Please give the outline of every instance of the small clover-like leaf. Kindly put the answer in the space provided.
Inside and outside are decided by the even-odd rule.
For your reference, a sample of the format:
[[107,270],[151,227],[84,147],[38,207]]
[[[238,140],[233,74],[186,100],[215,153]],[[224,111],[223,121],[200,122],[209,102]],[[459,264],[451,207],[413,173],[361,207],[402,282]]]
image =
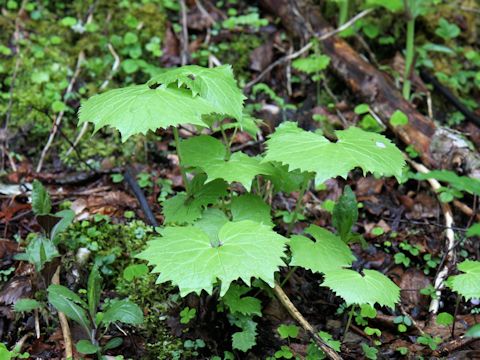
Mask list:
[[171,281],[180,288],[180,295],[184,296],[191,292],[200,293],[203,289],[208,293],[212,292],[213,286],[217,280],[221,280],[221,297],[226,293],[231,283],[240,278],[249,286],[252,277],[259,278],[273,287],[274,283],[274,273],[283,263],[284,249],[287,239],[273,231],[269,226],[247,220],[236,222],[227,222],[220,228],[215,238],[197,226],[175,227],[167,227],[162,230],[162,237],[149,242],[147,247],[138,257],[147,261],[154,266],[153,272],[160,273],[157,282],[161,283]]
[[300,169],[301,171],[316,172],[316,183],[321,183],[330,178],[338,176],[346,177],[349,171],[359,166],[365,172],[376,173],[380,175],[401,177],[403,167],[405,163],[402,153],[383,135],[369,132],[354,127],[334,133],[338,136],[338,142],[331,142],[319,134],[302,130],[295,123],[287,122],[279,126],[267,142],[267,151],[264,161],[277,161],[289,166],[289,170]]
[[373,270],[363,270],[363,275],[353,270],[347,269],[337,269],[335,270],[330,270],[325,273],[325,279],[322,285],[328,287],[338,295],[344,299],[347,305],[358,304],[358,305],[367,304],[373,305],[377,303],[382,306],[387,306],[391,308],[395,308],[395,303],[399,301],[400,294],[400,290],[396,284],[391,281],[388,277],[377,271]]
[[448,278],[446,283],[448,287],[462,296],[467,300],[474,298],[480,298],[480,261],[466,260],[459,264],[457,269],[464,273],[463,274],[451,276]]
[[311,225],[305,232],[315,237],[315,242],[304,236],[296,235],[292,237],[289,245],[292,252],[292,256],[291,265],[296,266],[300,266],[311,271],[324,273],[329,270],[343,268],[341,267],[350,266],[355,259],[350,249],[339,237],[324,229],[315,225]]
[[208,182],[217,179],[223,179],[228,182],[240,182],[249,192],[252,181],[256,175],[261,174],[268,173],[270,167],[265,164],[261,164],[261,159],[257,157],[251,157],[241,152],[233,153],[229,159],[227,159],[227,151],[221,141],[211,136],[201,135],[181,142],[180,152],[184,166],[199,167],[208,175]]

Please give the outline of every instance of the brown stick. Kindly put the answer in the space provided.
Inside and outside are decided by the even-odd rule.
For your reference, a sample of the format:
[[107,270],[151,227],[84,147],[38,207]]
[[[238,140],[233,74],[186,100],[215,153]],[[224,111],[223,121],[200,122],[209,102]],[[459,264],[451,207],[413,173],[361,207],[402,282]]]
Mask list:
[[[64,340],[65,354],[65,359],[73,359],[73,348],[71,334],[70,329],[67,318],[64,313],[58,311],[58,314]],[[52,278],[52,284],[60,285],[60,266],[58,266]]]
[[342,360],[341,356],[334,351],[331,347],[322,340],[313,327],[303,316],[298,310],[288,297],[281,287],[275,283],[274,292],[279,300],[289,313],[302,327],[312,337],[315,342],[326,355],[331,359],[338,360]]

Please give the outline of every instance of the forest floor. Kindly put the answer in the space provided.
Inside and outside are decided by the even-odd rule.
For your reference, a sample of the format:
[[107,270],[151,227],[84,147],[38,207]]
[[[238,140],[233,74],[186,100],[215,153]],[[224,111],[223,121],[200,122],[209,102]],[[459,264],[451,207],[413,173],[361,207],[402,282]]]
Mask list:
[[[480,283],[479,266],[467,297],[445,284],[448,277],[463,273],[456,266],[469,259],[478,265],[480,251],[480,128],[480,6],[475,0],[433,1],[410,1],[410,17],[415,19],[413,68],[406,78],[412,88],[404,100],[408,13],[395,1],[382,7],[379,1],[343,1],[350,6],[341,12],[342,1],[278,1],[204,0],[42,1],[0,0],[0,108],[2,127],[0,134],[1,167],[0,194],[0,340],[0,358],[64,359],[69,340],[75,343],[85,338],[85,331],[75,322],[63,323],[47,299],[47,288],[51,283],[64,285],[85,299],[90,269],[96,265],[104,282],[100,302],[107,305],[114,299],[127,299],[141,307],[143,324],[111,325],[99,340],[103,346],[113,338],[121,338],[119,346],[102,352],[105,359],[320,359],[326,357],[268,287],[262,283],[239,295],[259,299],[262,309],[244,351],[232,345],[232,337],[241,328],[227,313],[218,293],[181,296],[173,283],[155,284],[158,275],[146,271],[146,265],[135,257],[157,233],[164,220],[162,203],[184,189],[172,132],[168,129],[134,136],[123,143],[117,130],[105,128],[92,135],[92,125],[77,125],[79,105],[93,95],[109,89],[144,83],[164,68],[193,64],[210,67],[231,63],[238,84],[246,96],[245,106],[259,128],[228,131],[232,150],[257,155],[265,150],[265,141],[278,125],[293,120],[303,129],[320,132],[329,139],[335,139],[335,131],[355,126],[389,137],[404,153],[408,161],[402,178],[384,178],[354,170],[346,179],[339,177],[308,187],[307,192],[283,192],[267,198],[276,232],[283,235],[299,234],[312,223],[335,232],[331,214],[348,184],[353,189],[360,212],[352,230],[364,240],[349,245],[357,259],[352,269],[375,269],[386,275],[402,290],[397,307],[351,307],[322,284],[323,276],[310,270],[281,268],[277,275],[285,292],[306,321],[345,359],[445,358],[454,359],[480,358],[479,326]],[[74,220],[56,235],[57,250],[33,249],[36,240],[51,232],[60,211],[73,210]],[[47,188],[53,209],[42,215],[32,209],[32,184],[37,179]],[[180,138],[188,138],[199,130],[192,126],[179,127]],[[35,299],[25,311],[14,307],[20,299]],[[298,202],[305,204],[296,222],[292,215]],[[85,356],[71,346],[74,358],[95,358],[96,354]],[[421,175],[429,170],[446,170],[439,175]],[[241,185],[234,184],[236,192],[244,191]]]

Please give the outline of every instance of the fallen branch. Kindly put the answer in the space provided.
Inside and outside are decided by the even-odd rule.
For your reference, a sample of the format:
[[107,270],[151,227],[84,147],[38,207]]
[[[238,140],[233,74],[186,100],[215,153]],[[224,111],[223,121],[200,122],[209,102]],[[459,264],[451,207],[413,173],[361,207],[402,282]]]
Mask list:
[[289,313],[302,327],[312,338],[322,351],[326,354],[328,358],[336,360],[342,360],[341,356],[334,351],[328,344],[323,341],[313,327],[303,316],[298,310],[288,297],[281,287],[276,283],[273,291],[279,300]]

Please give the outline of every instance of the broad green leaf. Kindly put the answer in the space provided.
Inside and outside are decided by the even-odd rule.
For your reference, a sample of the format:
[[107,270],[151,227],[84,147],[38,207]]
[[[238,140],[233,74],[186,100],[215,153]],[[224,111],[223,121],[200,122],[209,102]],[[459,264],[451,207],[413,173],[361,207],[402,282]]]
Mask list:
[[177,83],[178,87],[185,86],[192,91],[193,96],[198,96],[205,100],[214,108],[216,113],[233,117],[238,120],[242,120],[243,101],[245,97],[242,92],[238,87],[233,75],[232,69],[230,65],[225,65],[213,68],[205,68],[194,65],[190,65],[174,69],[170,69],[159,75],[151,79],[148,83],[149,86],[157,85],[168,86],[173,83]]
[[191,191],[191,195],[187,195],[186,193],[178,193],[174,196],[166,200],[162,203],[163,209],[163,213],[165,217],[165,223],[190,224],[201,217],[203,208],[211,204],[216,203],[219,198],[227,195],[228,184],[220,178],[199,186],[197,181],[191,183],[197,188]]
[[167,227],[162,230],[162,237],[149,242],[147,247],[138,257],[148,261],[151,265],[155,266],[153,272],[160,273],[157,283],[171,281],[180,288],[181,297],[193,292],[199,294],[203,289],[208,293],[212,293],[213,286],[219,279],[221,283],[221,297],[226,293],[231,283],[240,278],[249,286],[252,277],[259,278],[273,287],[274,283],[274,273],[283,263],[284,249],[287,239],[274,232],[269,226],[247,220],[236,222],[228,222],[223,225],[215,238],[210,237],[206,232],[196,226],[178,227]]
[[274,225],[271,219],[271,210],[269,206],[258,196],[251,194],[245,194],[240,196],[235,197],[232,199],[231,208],[232,216],[234,221],[250,220],[268,225],[272,228]]
[[337,269],[335,270],[330,270],[325,273],[325,279],[322,285],[328,287],[338,295],[344,299],[347,305],[358,304],[358,305],[367,304],[373,305],[377,303],[382,306],[393,308],[399,300],[400,290],[396,284],[391,281],[388,277],[377,271],[373,270],[363,270],[363,275],[353,270],[347,269]]
[[313,241],[304,236],[296,235],[292,237],[289,244],[292,254],[291,266],[300,266],[311,271],[324,273],[330,270],[338,269],[346,266],[350,266],[355,259],[350,249],[339,237],[324,229],[315,225],[312,225],[304,231],[314,237],[315,241]]
[[219,242],[218,235],[219,231],[229,220],[223,211],[214,208],[206,209],[201,218],[194,223],[194,226],[204,231],[215,244]]
[[53,305],[57,310],[64,313],[67,317],[76,322],[85,329],[87,333],[90,333],[90,324],[87,317],[86,311],[74,302],[75,301],[83,304],[81,305],[86,305],[76,294],[72,292],[67,288],[63,286],[59,285],[50,285],[47,290],[48,292],[48,299],[49,303]]
[[165,87],[151,88],[147,85],[135,85],[129,87],[111,90],[99,95],[95,95],[82,104],[79,113],[79,124],[86,122],[93,122],[96,131],[105,126],[110,126],[119,130],[124,141],[134,134],[146,134],[149,130],[154,131],[160,128],[166,128],[183,124],[190,124],[202,126],[207,126],[201,118],[205,115],[215,113],[216,109],[204,99],[200,97],[192,97],[191,91],[184,89]]
[[415,174],[414,178],[421,180],[428,179],[435,179],[443,182],[447,182],[454,188],[460,191],[467,192],[476,195],[480,195],[480,180],[466,176],[459,176],[452,171],[444,170],[433,170],[426,174]]
[[103,315],[102,322],[107,325],[117,321],[128,324],[139,324],[143,323],[143,313],[139,306],[134,303],[127,300],[120,300],[115,302],[107,308]]
[[33,299],[28,299],[24,298],[26,299],[20,299],[15,302],[14,307],[14,311],[19,312],[30,312],[34,310],[39,309],[41,308],[41,304],[37,301]]
[[256,337],[257,333],[256,331],[257,323],[253,321],[248,317],[244,316],[245,317],[240,317],[234,320],[233,324],[239,327],[243,330],[241,332],[237,332],[232,335],[232,348],[245,352],[252,348],[256,343]]
[[288,172],[288,165],[282,165],[277,162],[271,162],[268,170],[268,174],[264,176],[266,179],[271,181],[274,187],[275,191],[280,192],[290,193],[299,190],[306,181],[313,178],[313,175],[310,173],[302,172],[298,170]]
[[453,324],[454,320],[454,316],[449,313],[445,312],[442,312],[438,314],[436,318],[436,323],[439,325],[449,326],[449,325]]
[[476,223],[468,228],[466,234],[467,237],[480,236],[480,223]]
[[256,315],[261,316],[261,301],[255,297],[247,296],[242,296],[251,290],[248,287],[242,286],[236,284],[232,284],[227,292],[222,299],[225,304],[229,309],[231,314],[238,313],[245,315]]
[[333,209],[332,216],[332,222],[333,226],[337,229],[338,233],[343,241],[347,243],[350,237],[351,232],[353,227],[357,221],[358,217],[358,208],[356,199],[355,195],[351,189],[350,186],[346,186],[343,194],[335,205]]
[[223,179],[229,183],[234,182],[240,182],[249,192],[250,190],[252,181],[256,175],[261,174],[268,173],[269,166],[261,163],[260,157],[251,157],[241,152],[233,153],[227,161],[227,150],[221,141],[213,137],[205,135],[201,135],[181,142],[180,147],[180,152],[184,166],[200,167],[208,176],[207,182],[216,179]]
[[37,272],[41,271],[46,263],[49,262],[60,255],[56,247],[50,239],[47,239],[41,236],[38,236],[30,241],[25,250],[25,253],[17,254],[13,257],[17,260],[29,261],[28,262],[34,265]]
[[398,12],[403,11],[404,7],[404,1],[402,0],[390,0],[386,1],[380,0],[367,0],[366,3],[367,6],[372,7],[380,6],[385,8],[392,12]]
[[124,269],[123,274],[123,278],[128,281],[132,281],[133,279],[142,277],[148,273],[148,267],[144,264],[131,264]]
[[103,347],[103,350],[107,350],[116,348],[123,344],[123,339],[118,337],[110,339]]
[[61,218],[61,220],[55,224],[50,233],[50,237],[54,243],[54,244],[58,244],[59,240],[58,237],[62,232],[66,230],[68,226],[72,223],[75,217],[75,212],[71,210],[67,209],[69,210],[63,210],[59,212],[55,213],[55,216]]
[[480,261],[466,260],[457,265],[459,271],[463,272],[464,274],[457,275],[451,276],[448,278],[446,283],[448,287],[462,296],[467,300],[474,298],[480,298]]
[[32,184],[32,209],[35,215],[46,215],[50,213],[52,206],[50,197],[46,189],[40,181],[34,180]]
[[88,308],[92,319],[96,317],[95,316],[100,300],[102,283],[102,279],[97,266],[94,265],[88,277],[87,290]]
[[86,355],[93,354],[98,353],[96,352],[100,349],[98,345],[93,344],[90,340],[79,340],[75,345],[76,350],[81,353]]
[[334,143],[319,134],[302,130],[295,123],[287,122],[279,126],[267,142],[267,152],[263,161],[277,161],[289,166],[289,171],[299,169],[303,171],[316,173],[316,182],[321,183],[328,179],[338,176],[346,177],[350,171],[357,167],[361,168],[364,173],[371,172],[380,175],[401,177],[403,167],[405,163],[402,153],[386,138],[382,135],[365,131],[351,126],[348,130],[336,131],[338,141]]

